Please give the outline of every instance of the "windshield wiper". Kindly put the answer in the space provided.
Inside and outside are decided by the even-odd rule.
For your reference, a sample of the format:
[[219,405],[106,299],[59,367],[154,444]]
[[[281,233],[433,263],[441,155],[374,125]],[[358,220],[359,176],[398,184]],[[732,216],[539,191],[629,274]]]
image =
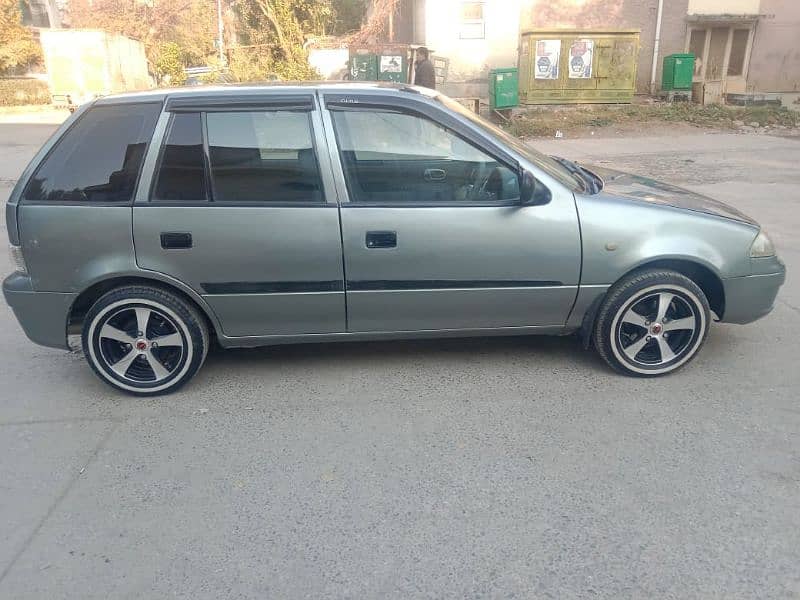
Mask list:
[[571,173],[578,176],[585,185],[586,189],[592,194],[598,193],[601,190],[602,186],[598,177],[589,171],[585,169],[576,163],[562,157],[555,156],[551,156],[551,158],[563,166]]

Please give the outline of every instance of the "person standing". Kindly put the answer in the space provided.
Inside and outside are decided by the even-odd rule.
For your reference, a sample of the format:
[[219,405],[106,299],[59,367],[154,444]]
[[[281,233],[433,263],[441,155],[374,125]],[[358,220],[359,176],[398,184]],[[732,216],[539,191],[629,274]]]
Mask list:
[[417,48],[417,59],[415,67],[414,85],[425,87],[432,89],[436,89],[436,74],[434,66],[429,57],[429,53],[428,49],[424,47]]

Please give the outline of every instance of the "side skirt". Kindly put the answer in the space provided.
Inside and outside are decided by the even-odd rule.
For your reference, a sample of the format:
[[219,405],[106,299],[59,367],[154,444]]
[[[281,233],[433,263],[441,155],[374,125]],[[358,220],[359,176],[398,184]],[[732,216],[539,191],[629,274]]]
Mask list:
[[577,331],[579,327],[549,326],[529,326],[525,327],[510,327],[496,328],[423,330],[419,331],[360,332],[346,333],[291,335],[265,336],[230,337],[219,336],[219,342],[222,347],[227,348],[253,347],[290,344],[395,340],[447,338],[514,336],[529,335],[569,335]]

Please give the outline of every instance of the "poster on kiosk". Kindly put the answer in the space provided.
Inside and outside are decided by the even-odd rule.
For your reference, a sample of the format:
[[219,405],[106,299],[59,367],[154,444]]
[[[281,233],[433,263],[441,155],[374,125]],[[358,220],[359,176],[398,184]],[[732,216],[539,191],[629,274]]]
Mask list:
[[539,40],[536,44],[535,69],[535,79],[540,79],[553,80],[558,79],[561,47],[561,40],[554,39],[548,40]]
[[570,49],[569,66],[569,78],[574,79],[588,79],[592,77],[593,40],[575,40],[572,44]]

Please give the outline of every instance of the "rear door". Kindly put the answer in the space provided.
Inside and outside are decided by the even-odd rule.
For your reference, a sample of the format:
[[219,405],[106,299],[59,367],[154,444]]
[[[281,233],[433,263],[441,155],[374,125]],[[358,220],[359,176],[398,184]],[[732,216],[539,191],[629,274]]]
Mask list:
[[274,95],[210,98],[185,97],[169,100],[159,125],[164,131],[164,140],[149,188],[149,198],[134,205],[134,239],[139,267],[167,274],[187,284],[203,296],[219,318],[224,334],[230,337],[313,334],[345,331],[345,304],[339,221],[327,157],[316,150],[322,142],[321,123],[313,95]]
[[573,195],[559,188],[551,190],[552,201],[542,206],[520,206],[517,164],[507,155],[490,149],[456,126],[444,123],[445,116],[422,104],[389,96],[327,94],[325,119],[336,141],[332,160],[341,164],[346,189],[340,190],[342,229],[348,303],[348,326],[352,332],[404,331],[563,326],[576,297],[580,266],[580,238]]

